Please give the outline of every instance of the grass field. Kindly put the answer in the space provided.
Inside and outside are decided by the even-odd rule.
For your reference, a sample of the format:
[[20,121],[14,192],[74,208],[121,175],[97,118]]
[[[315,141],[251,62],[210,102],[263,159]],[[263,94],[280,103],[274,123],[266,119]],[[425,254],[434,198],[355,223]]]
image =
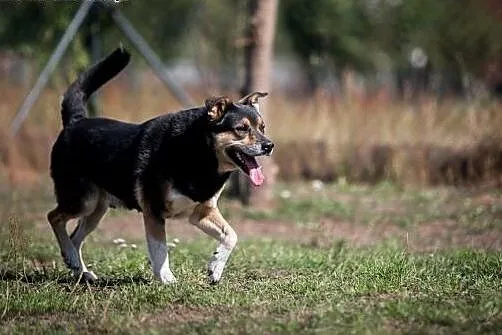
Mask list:
[[[45,185],[28,191],[1,189],[0,215],[3,223],[0,229],[0,333],[149,333],[184,334],[197,333],[228,334],[232,333],[413,334],[495,334],[502,332],[502,195],[498,190],[402,189],[390,184],[381,184],[373,187],[339,184],[327,185],[317,183],[286,184],[277,186],[278,206],[272,212],[260,213],[223,200],[222,208],[242,238],[219,285],[210,287],[205,276],[206,262],[214,248],[214,242],[185,223],[176,221],[169,224],[169,239],[179,238],[180,242],[172,249],[171,264],[179,283],[167,287],[155,281],[150,273],[138,215],[119,211],[111,212],[96,233],[92,235],[84,249],[87,261],[101,279],[94,285],[77,284],[63,265],[53,237],[44,219],[45,213],[53,204],[50,188]],[[125,238],[129,246],[119,247],[111,241],[119,237]]]

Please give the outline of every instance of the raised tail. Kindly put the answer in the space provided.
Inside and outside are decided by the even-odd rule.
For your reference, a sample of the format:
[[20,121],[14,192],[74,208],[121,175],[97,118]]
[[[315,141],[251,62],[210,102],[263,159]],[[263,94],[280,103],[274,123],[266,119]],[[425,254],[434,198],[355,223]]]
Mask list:
[[76,121],[86,117],[86,103],[90,95],[115,76],[130,62],[130,55],[128,51],[123,48],[118,48],[105,58],[94,65],[84,72],[79,75],[78,79],[71,84],[64,95],[62,103],[62,121],[64,127]]

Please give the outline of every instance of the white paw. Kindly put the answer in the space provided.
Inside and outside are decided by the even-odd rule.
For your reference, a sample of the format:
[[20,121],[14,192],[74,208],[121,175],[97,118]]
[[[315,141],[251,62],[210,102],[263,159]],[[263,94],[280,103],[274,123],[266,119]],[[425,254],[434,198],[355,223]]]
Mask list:
[[211,284],[215,284],[219,282],[221,278],[223,271],[231,253],[232,249],[227,248],[221,245],[217,249],[213,256],[208,265],[208,272],[209,280]]
[[177,282],[177,280],[175,276],[173,274],[170,269],[162,269],[159,274],[156,274],[156,276],[162,283],[167,284],[172,284]]
[[211,284],[215,284],[219,282],[221,278],[225,265],[226,262],[219,260],[214,260],[209,263],[208,268],[208,272],[209,280]]

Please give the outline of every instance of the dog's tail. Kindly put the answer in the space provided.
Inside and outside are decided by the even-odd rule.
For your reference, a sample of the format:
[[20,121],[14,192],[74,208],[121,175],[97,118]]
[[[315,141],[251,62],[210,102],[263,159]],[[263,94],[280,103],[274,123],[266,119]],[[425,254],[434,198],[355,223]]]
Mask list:
[[117,49],[105,58],[94,65],[84,72],[79,75],[78,79],[71,84],[63,96],[62,107],[62,121],[64,127],[76,121],[86,117],[86,103],[90,95],[120,72],[129,62],[130,56],[128,51],[121,47]]

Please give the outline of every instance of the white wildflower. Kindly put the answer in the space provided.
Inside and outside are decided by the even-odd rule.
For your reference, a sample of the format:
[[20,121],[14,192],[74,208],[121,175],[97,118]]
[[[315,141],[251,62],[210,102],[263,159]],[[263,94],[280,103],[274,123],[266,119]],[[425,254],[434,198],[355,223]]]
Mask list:
[[291,196],[291,192],[288,190],[283,190],[282,192],[281,190],[280,196],[281,198],[286,199],[290,198]]
[[124,244],[126,241],[125,240],[121,238],[116,238],[118,239],[114,239],[113,242],[115,244]]
[[313,180],[312,183],[312,187],[314,191],[321,191],[324,187],[324,183],[320,180]]

